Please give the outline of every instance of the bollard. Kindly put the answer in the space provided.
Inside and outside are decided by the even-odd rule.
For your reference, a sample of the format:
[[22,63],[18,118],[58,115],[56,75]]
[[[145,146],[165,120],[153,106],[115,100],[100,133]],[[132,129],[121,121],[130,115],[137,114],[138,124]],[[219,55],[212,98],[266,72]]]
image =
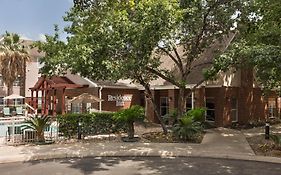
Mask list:
[[81,129],[82,123],[80,121],[78,124],[78,140],[81,140],[82,138],[82,134]]
[[265,127],[265,139],[268,140],[270,135],[270,126],[269,122],[266,122]]

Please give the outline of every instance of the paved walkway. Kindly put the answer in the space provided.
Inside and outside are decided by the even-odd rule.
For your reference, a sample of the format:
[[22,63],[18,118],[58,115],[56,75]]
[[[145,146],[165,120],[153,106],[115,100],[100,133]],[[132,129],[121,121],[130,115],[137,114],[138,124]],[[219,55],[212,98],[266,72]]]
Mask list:
[[109,156],[159,156],[164,157],[185,156],[206,157],[223,158],[238,159],[262,161],[281,163],[281,159],[277,158],[258,156],[255,155],[246,140],[243,134],[239,131],[229,129],[219,128],[218,129],[208,130],[201,144],[169,143],[113,143],[109,142],[101,143],[92,143],[94,142],[86,143],[58,144],[34,146],[19,146],[15,147],[9,146],[0,146],[0,163],[4,163],[22,161],[57,158],[75,157],[98,156],[96,157]]

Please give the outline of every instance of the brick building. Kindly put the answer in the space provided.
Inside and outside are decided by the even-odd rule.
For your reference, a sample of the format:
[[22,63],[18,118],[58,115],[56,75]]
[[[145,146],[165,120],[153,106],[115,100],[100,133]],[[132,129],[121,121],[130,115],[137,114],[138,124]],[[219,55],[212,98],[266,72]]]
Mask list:
[[[281,99],[273,92],[263,97],[262,90],[255,81],[252,69],[234,70],[230,70],[224,73],[220,73],[215,81],[201,81],[204,79],[202,74],[203,70],[211,66],[213,61],[214,55],[217,50],[225,50],[234,37],[232,34],[231,36],[217,42],[203,53],[200,59],[193,63],[194,68],[187,79],[188,84],[186,94],[192,94],[186,98],[186,108],[189,109],[199,107],[204,107],[207,109],[206,116],[207,121],[214,122],[216,126],[228,126],[233,122],[237,122],[243,124],[252,121],[266,120],[269,117],[280,118]],[[121,109],[127,108],[135,104],[141,105],[145,107],[147,116],[152,122],[158,122],[153,110],[152,105],[149,101],[145,99],[143,87],[137,84],[133,84],[128,80],[121,80],[117,82],[99,81],[95,81],[83,78],[78,75],[67,74],[63,77],[41,78],[36,82],[38,75],[38,65],[28,70],[27,79],[33,76],[33,80],[29,82],[34,82],[33,85],[26,85],[26,93],[30,104],[34,107],[46,113],[51,114],[70,112],[78,112],[82,109],[94,109],[98,111],[117,111]],[[160,78],[151,82],[151,88],[158,107],[159,113],[163,116],[177,108],[179,91],[177,87]],[[94,95],[104,101],[90,104],[70,104],[69,101],[75,97],[85,92]],[[176,71],[176,67],[172,63],[167,56],[161,56],[161,67]],[[190,89],[199,84],[194,92],[190,93]],[[34,58],[40,57],[34,53]]]

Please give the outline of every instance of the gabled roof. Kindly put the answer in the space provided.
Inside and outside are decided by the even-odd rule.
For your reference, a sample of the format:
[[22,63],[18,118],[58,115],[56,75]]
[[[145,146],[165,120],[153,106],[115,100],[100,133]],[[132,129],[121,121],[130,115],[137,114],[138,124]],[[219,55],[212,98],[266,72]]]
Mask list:
[[[236,34],[234,33],[230,33],[229,35],[225,36],[220,40],[215,41],[214,44],[213,44],[202,53],[199,59],[195,60],[192,64],[192,68],[190,74],[188,75],[187,80],[188,84],[193,85],[194,85],[204,80],[203,74],[203,70],[209,68],[212,64],[215,58],[217,51],[219,51],[224,52],[230,44],[234,38]],[[160,66],[160,68],[169,70],[174,72],[175,76],[179,76],[179,71],[175,64],[168,55],[165,55],[161,56],[160,60],[162,63]],[[161,78],[159,78],[151,82],[151,86],[164,86],[171,85],[171,83],[170,83],[165,80]],[[183,47],[179,46],[177,50],[180,56],[184,55],[183,54]],[[174,52],[170,53],[174,56],[175,56]]]
[[[38,90],[46,88],[50,89],[59,88],[77,88],[88,87],[88,85],[82,85],[76,84],[70,80],[66,77],[62,76],[54,76],[50,78],[44,77],[40,77],[38,81],[36,83],[34,87],[30,88],[32,90]],[[47,87],[44,87],[44,83],[46,82],[47,83]]]

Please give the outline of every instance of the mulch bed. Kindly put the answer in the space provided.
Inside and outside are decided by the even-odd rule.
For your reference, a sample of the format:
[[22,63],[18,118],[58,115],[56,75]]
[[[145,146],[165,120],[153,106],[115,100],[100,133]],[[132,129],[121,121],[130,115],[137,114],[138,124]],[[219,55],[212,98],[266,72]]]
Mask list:
[[256,136],[248,137],[246,138],[251,147],[254,151],[256,155],[267,156],[277,157],[281,157],[281,151],[280,147],[275,146],[274,142],[270,140],[265,140],[265,136],[263,135],[258,135]]
[[[148,133],[144,133],[141,137],[149,142],[160,143],[184,143],[183,141],[179,140],[171,133],[170,132],[166,135],[162,132],[150,132]],[[197,136],[193,139],[186,142],[187,143],[201,143],[204,136],[204,133],[201,134]]]

